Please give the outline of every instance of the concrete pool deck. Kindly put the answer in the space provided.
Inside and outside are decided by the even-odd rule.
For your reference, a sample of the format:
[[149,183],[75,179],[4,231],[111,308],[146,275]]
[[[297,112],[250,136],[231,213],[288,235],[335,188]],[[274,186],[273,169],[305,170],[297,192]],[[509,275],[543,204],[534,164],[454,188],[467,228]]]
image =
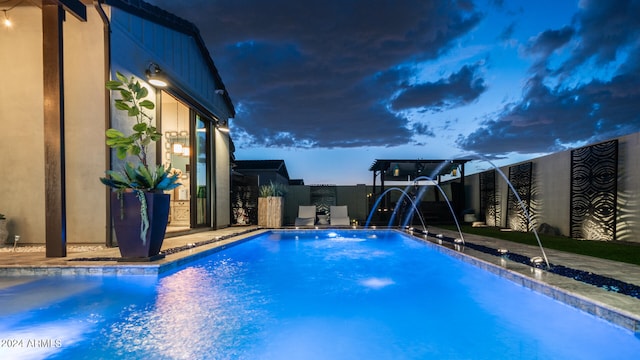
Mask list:
[[[175,269],[205,256],[232,243],[265,232],[254,225],[191,233],[166,238],[162,250],[170,253],[163,259],[152,262],[120,262],[116,259],[120,257],[118,248],[107,248],[96,246],[69,246],[66,258],[46,258],[43,247],[40,251],[14,251],[6,247],[0,250],[0,289],[32,281],[44,276],[81,275],[155,275]],[[549,296],[557,300],[576,307],[635,332],[640,332],[640,299],[605,289],[500,257],[455,244],[443,242],[443,246],[437,246],[440,250]],[[551,264],[600,275],[640,287],[640,266],[616,262],[548,249],[544,250]],[[484,246],[494,249],[506,249],[511,253],[530,257],[541,256],[540,248],[476,235],[464,234],[465,243]],[[456,232],[430,228],[431,233],[439,233],[452,238],[459,237]],[[429,242],[439,242],[430,237]]]

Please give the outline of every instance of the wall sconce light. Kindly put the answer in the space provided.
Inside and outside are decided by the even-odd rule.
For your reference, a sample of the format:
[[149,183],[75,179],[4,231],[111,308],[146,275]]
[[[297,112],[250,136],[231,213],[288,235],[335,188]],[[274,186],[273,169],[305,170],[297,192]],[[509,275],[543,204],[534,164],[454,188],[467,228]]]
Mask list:
[[154,63],[151,63],[145,72],[147,78],[150,84],[156,87],[166,87],[168,84],[166,77],[158,65]]
[[12,22],[8,17],[7,13],[8,9],[4,9],[3,11],[4,15],[3,23],[5,27],[9,28],[12,27]]
[[229,128],[227,125],[227,121],[225,120],[216,120],[216,129],[217,129],[222,132],[228,133],[229,132]]

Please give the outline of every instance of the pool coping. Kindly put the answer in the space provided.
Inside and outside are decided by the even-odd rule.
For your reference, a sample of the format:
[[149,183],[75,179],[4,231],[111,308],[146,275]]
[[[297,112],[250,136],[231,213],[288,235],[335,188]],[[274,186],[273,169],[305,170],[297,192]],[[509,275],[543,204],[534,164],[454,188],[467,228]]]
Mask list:
[[187,250],[181,251],[168,255],[164,258],[153,262],[127,262],[96,260],[78,261],[78,257],[71,257],[65,260],[65,264],[23,265],[6,265],[0,266],[0,277],[33,277],[56,276],[124,276],[136,275],[145,276],[158,276],[179,268],[189,263],[200,259],[222,250],[232,245],[238,244],[269,231],[269,229],[260,229],[247,232],[239,233],[226,237],[215,237],[205,245],[195,246]]

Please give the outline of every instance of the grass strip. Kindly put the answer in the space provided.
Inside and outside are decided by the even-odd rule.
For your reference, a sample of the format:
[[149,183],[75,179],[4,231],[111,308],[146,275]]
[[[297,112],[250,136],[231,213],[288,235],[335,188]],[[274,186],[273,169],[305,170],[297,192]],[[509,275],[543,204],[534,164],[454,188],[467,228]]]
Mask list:
[[[640,244],[627,243],[610,241],[579,240],[561,236],[555,236],[538,234],[543,248],[556,250],[610,260],[632,264],[636,265],[640,265]],[[482,236],[495,238],[528,245],[538,246],[538,243],[533,232],[503,231],[495,227],[474,227],[464,224],[461,228],[462,232]],[[456,226],[442,225],[437,226],[449,230],[457,231]]]

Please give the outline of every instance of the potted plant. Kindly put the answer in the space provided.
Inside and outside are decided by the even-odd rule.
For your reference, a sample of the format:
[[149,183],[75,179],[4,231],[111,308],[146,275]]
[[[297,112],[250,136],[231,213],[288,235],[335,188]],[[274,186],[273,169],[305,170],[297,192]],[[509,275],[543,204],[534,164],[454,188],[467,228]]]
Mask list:
[[282,227],[284,206],[284,195],[286,194],[287,190],[285,186],[279,183],[270,182],[270,184],[260,186],[259,190],[258,207],[258,225],[262,227],[273,228],[278,228]]
[[7,222],[5,215],[0,213],[0,245],[5,244],[5,241],[6,243],[8,237]]
[[163,193],[182,185],[178,182],[179,174],[161,165],[149,165],[147,158],[148,147],[163,137],[152,123],[152,117],[144,111],[156,108],[153,102],[147,99],[148,90],[132,77],[128,78],[117,71],[117,79],[106,82],[107,89],[120,92],[120,99],[115,100],[116,109],[127,112],[127,115],[135,120],[130,136],[112,127],[106,131],[106,144],[115,150],[117,158],[123,160],[129,155],[136,157],[139,163],[126,162],[121,171],[107,170],[106,177],[100,178],[101,182],[114,190],[111,196],[111,215],[121,256],[127,260],[139,260],[148,261],[163,257],[160,252],[167,225],[170,205],[170,195]]

